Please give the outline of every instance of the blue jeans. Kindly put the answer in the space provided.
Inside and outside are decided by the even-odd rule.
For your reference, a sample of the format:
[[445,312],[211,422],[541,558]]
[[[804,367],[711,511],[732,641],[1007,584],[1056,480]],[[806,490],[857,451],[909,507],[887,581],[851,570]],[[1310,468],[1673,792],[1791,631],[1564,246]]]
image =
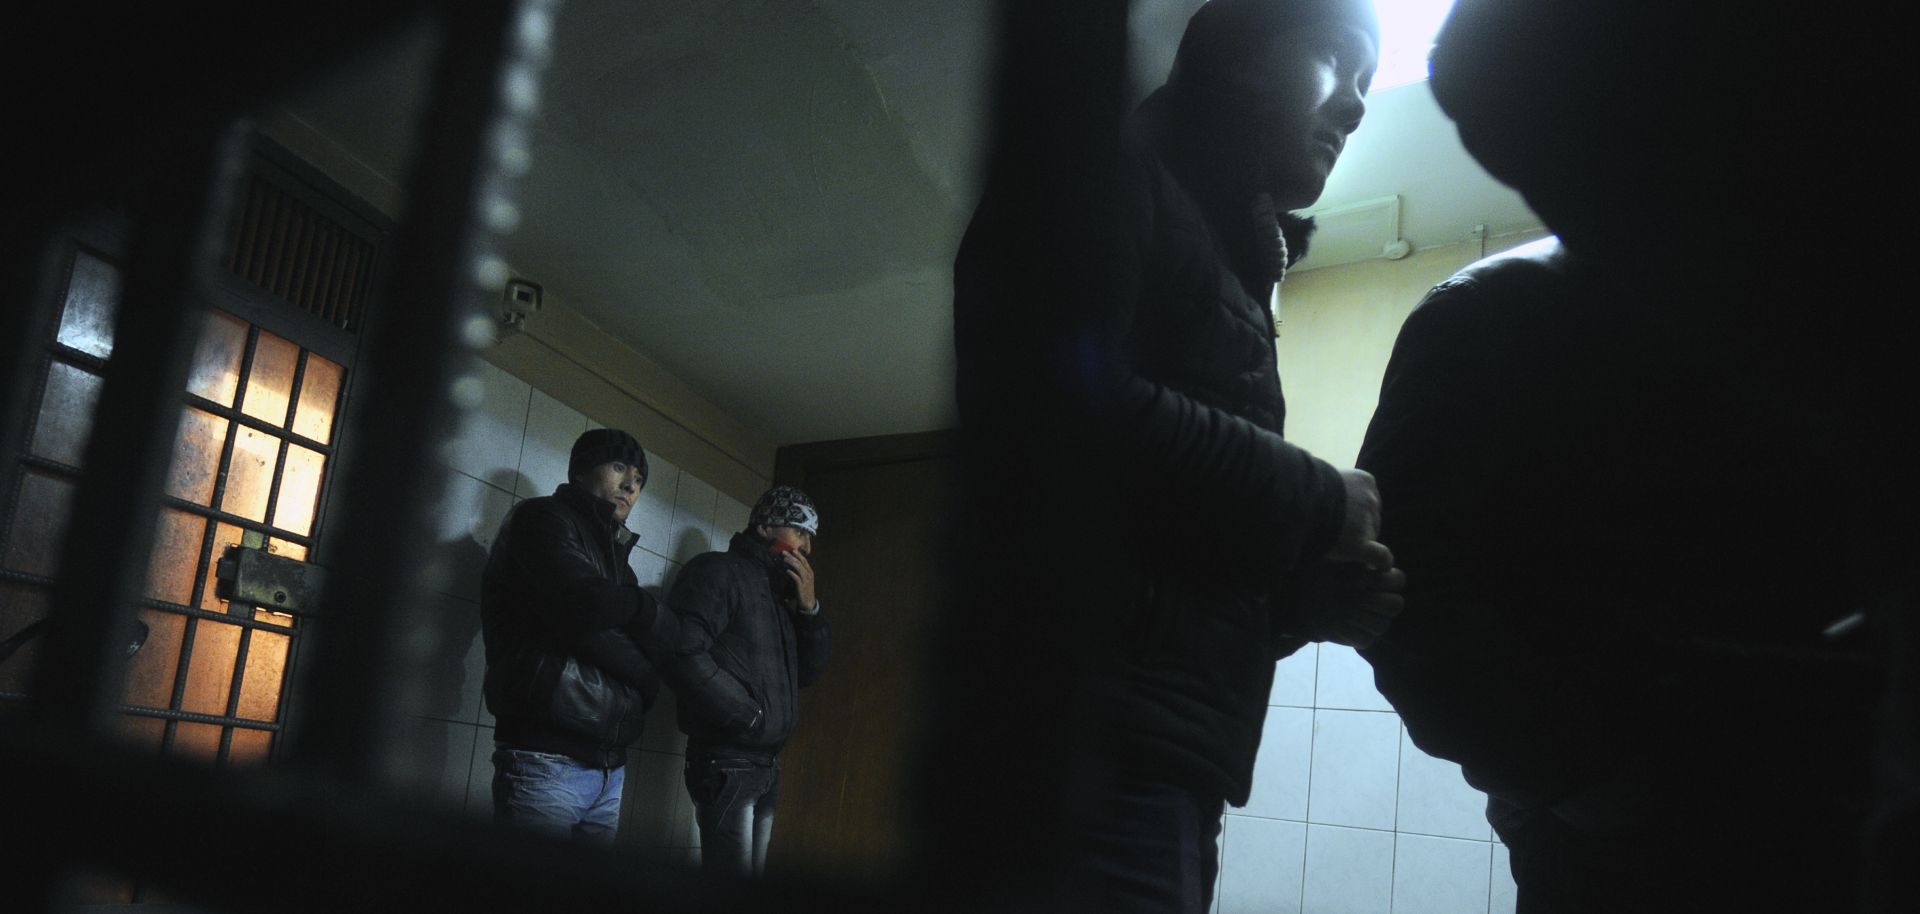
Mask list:
[[763,874],[779,789],[779,770],[777,760],[698,755],[689,758],[685,771],[685,780],[696,811],[696,822],[700,831],[702,869],[706,874],[733,877],[756,878]]
[[566,756],[552,753],[515,749],[497,745],[492,757],[495,771],[492,786],[496,825],[546,834],[554,838],[611,843],[617,831],[625,768],[605,769],[586,767]]

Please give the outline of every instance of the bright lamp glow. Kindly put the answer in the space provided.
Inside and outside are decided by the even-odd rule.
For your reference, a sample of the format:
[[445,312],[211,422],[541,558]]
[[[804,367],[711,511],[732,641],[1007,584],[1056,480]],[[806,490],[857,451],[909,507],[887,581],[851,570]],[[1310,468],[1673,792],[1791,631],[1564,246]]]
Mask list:
[[1375,91],[1418,82],[1428,78],[1428,56],[1436,34],[1453,4],[1453,0],[1374,0],[1382,32],[1378,67],[1371,89]]

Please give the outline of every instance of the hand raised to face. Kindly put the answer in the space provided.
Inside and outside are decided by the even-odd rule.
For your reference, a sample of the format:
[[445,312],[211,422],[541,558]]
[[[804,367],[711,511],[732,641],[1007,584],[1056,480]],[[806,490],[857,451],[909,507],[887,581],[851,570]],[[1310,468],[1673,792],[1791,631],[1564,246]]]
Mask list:
[[814,570],[806,553],[799,550],[781,552],[781,557],[786,565],[785,571],[795,583],[794,609],[805,612],[811,612],[817,608],[818,601],[815,589],[815,579]]

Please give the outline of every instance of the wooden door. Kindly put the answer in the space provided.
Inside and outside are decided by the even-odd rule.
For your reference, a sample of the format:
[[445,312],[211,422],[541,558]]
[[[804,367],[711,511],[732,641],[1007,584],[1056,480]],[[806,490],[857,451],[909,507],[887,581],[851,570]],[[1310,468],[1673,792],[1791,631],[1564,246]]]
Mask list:
[[770,868],[800,875],[848,879],[872,885],[899,877],[914,851],[908,821],[918,740],[927,727],[929,635],[951,592],[944,569],[945,550],[952,549],[955,455],[952,435],[933,433],[814,444],[781,449],[776,480],[803,487],[821,512],[822,527],[813,552],[821,599],[833,629],[832,659],[823,679],[801,693],[799,730],[782,755],[782,789],[769,859]]

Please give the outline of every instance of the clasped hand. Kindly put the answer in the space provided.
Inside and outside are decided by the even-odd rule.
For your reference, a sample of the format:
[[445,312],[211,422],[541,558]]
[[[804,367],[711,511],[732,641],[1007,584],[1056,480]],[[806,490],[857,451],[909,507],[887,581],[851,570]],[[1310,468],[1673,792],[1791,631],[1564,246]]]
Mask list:
[[1381,501],[1373,476],[1360,469],[1341,470],[1346,490],[1346,510],[1341,534],[1323,560],[1299,569],[1294,589],[1304,637],[1362,648],[1373,645],[1404,607],[1405,573],[1395,567],[1391,551],[1378,540]]

